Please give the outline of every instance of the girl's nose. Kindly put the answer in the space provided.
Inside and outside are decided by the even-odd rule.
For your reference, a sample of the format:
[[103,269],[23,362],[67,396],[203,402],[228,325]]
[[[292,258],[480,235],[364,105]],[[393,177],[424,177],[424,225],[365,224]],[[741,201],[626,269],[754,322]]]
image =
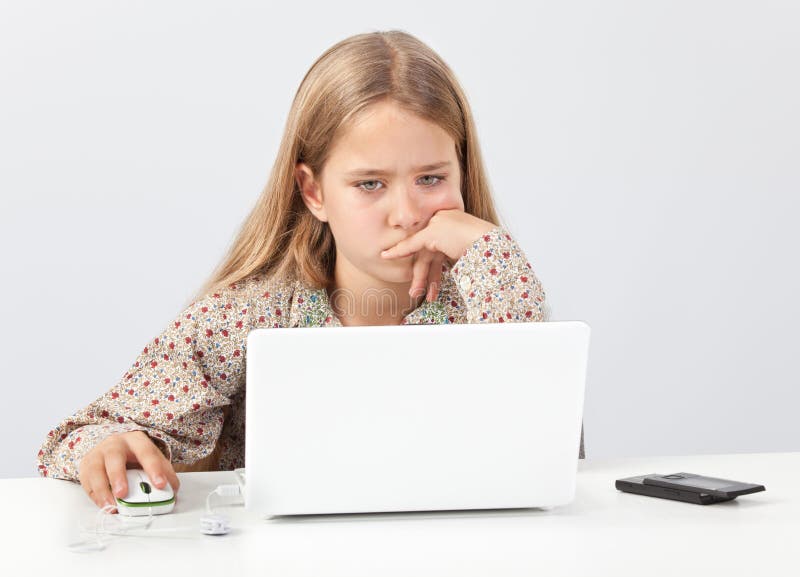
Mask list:
[[421,219],[422,212],[417,199],[414,193],[406,188],[395,190],[393,197],[389,215],[389,224],[393,227],[399,227],[405,229],[412,229],[418,225]]

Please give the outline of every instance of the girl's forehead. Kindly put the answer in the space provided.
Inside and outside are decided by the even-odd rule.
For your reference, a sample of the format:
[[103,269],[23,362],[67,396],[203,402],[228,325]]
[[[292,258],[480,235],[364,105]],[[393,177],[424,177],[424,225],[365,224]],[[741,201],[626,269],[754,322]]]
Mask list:
[[340,128],[338,139],[345,142],[371,141],[375,142],[396,140],[401,136],[415,137],[438,136],[446,135],[445,131],[434,121],[410,111],[391,101],[374,103],[359,111]]
[[401,119],[376,115],[346,128],[333,143],[329,156],[331,163],[341,168],[354,169],[351,165],[359,165],[354,168],[381,168],[385,165],[406,165],[415,167],[443,162],[455,158],[455,143],[451,136],[436,124],[418,117]]

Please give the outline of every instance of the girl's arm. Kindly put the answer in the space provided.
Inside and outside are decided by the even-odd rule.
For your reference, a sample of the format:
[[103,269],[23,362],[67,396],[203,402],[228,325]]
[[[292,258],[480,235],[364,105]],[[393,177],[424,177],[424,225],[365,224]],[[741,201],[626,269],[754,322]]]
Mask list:
[[548,311],[542,286],[521,248],[502,226],[498,226],[474,241],[452,267],[451,274],[465,304],[468,323],[544,321],[548,319]]
[[84,408],[65,419],[49,432],[37,456],[39,475],[79,481],[78,466],[84,455],[105,438],[116,433],[138,430],[145,431],[172,463],[192,463],[213,452],[223,424],[223,408],[231,403],[231,398],[244,388],[244,353],[247,333],[251,326],[247,285],[234,286],[219,293],[210,294],[185,308],[158,336],[149,342],[115,386]]

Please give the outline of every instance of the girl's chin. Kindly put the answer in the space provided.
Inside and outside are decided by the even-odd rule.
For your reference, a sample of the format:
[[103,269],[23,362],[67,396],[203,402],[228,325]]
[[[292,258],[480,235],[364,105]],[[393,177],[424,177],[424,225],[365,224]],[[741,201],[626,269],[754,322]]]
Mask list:
[[405,263],[396,263],[382,266],[378,276],[387,282],[398,283],[411,282],[413,275],[413,267],[411,262]]
[[389,268],[399,269],[406,268],[411,268],[413,265],[413,255],[407,255],[406,257],[402,257],[390,259],[379,258],[383,265]]

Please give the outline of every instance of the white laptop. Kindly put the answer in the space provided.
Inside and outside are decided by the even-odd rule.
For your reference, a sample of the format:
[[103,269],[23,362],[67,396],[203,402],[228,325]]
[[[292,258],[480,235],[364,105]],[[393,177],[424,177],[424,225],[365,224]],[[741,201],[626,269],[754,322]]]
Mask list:
[[574,498],[583,408],[590,327],[582,321],[549,322],[256,329],[247,336],[246,381],[246,436],[244,482],[245,509],[271,516],[283,515],[535,507],[547,508],[567,504]]

